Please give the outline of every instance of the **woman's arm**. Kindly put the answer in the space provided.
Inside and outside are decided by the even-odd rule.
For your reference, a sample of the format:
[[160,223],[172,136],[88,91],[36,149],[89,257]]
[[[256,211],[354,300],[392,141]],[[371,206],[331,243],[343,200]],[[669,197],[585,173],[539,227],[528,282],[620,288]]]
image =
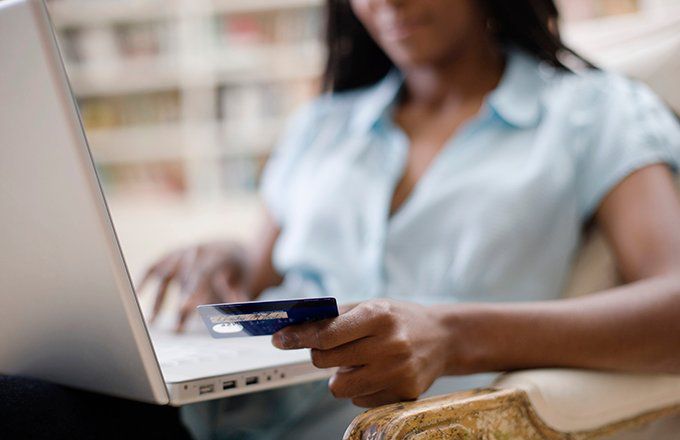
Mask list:
[[680,373],[680,275],[662,275],[590,296],[549,302],[524,303],[508,305],[464,305],[455,309],[450,306],[439,307],[436,314],[449,330],[450,342],[460,347],[447,358],[446,374],[459,374],[478,371],[495,371],[542,367],[569,367],[649,372]]
[[[504,305],[471,305],[455,311],[450,308],[439,311],[443,321],[467,335],[477,335],[463,341],[475,345],[466,350],[472,357],[466,361],[475,369],[489,370],[547,366],[565,366],[651,372],[680,372],[680,246],[680,205],[670,172],[664,165],[654,165],[634,173],[622,182],[606,197],[596,215],[596,219],[614,252],[621,277],[628,284],[594,295],[557,301]],[[456,359],[450,359],[449,371],[456,372]]]
[[382,300],[360,303],[335,320],[285,328],[274,336],[274,345],[283,348],[311,347],[313,363],[320,367],[343,366],[333,377],[329,385],[334,395],[352,399],[357,405],[371,406],[418,397],[439,375],[553,366],[680,373],[680,205],[670,173],[663,165],[648,167],[629,176],[606,197],[597,214],[597,220],[613,247],[622,276],[629,284],[597,294],[576,299],[514,304],[475,304],[426,307],[413,304]]

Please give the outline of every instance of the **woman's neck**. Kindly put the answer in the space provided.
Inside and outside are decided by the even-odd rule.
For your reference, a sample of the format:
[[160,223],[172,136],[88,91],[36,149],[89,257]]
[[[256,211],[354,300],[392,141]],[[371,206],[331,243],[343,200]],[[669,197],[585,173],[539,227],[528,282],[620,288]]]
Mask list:
[[401,69],[405,79],[405,87],[403,99],[404,104],[435,108],[456,102],[460,102],[484,96],[498,85],[504,69],[505,62],[502,51],[494,44],[473,45],[468,44],[456,53],[440,63],[427,65],[410,66]]

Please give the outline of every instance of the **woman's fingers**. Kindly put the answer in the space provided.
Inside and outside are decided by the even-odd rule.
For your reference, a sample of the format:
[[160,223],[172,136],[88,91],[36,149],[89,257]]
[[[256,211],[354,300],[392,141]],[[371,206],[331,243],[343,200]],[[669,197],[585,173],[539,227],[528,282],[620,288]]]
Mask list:
[[352,399],[363,396],[375,394],[387,389],[392,380],[392,375],[379,365],[368,365],[368,366],[352,368],[343,368],[339,370],[330,378],[328,386],[334,397],[339,398],[347,398]]
[[149,268],[139,284],[136,290],[138,294],[142,291],[147,283],[155,276],[159,279],[150,320],[152,322],[155,320],[163,304],[170,284],[175,280],[178,269],[180,258],[175,254],[171,254]]
[[144,273],[140,281],[136,285],[136,289],[137,295],[141,293],[151,279],[157,276],[161,273],[161,268],[167,265],[167,256],[149,267]]
[[151,317],[149,322],[154,322],[158,315],[161,309],[167,293],[168,288],[170,284],[174,278],[174,274],[168,273],[161,277],[158,285],[155,298]]
[[180,308],[177,319],[176,332],[180,333],[184,331],[188,319],[195,311],[196,307],[204,302],[203,298],[204,298],[208,295],[207,289],[209,288],[205,283],[201,283],[196,286],[196,288],[187,298]]
[[352,399],[352,403],[357,406],[361,407],[370,408],[384,405],[397,402],[402,401],[402,400],[397,394],[392,391],[388,390],[384,390],[376,393],[364,396],[356,397]]
[[369,336],[348,343],[329,350],[311,349],[311,355],[312,363],[318,368],[349,367],[356,367],[365,365],[381,356],[389,356],[389,353],[383,353],[379,344],[374,336]]
[[323,350],[328,350],[365,337],[373,335],[377,323],[371,319],[371,315],[360,305],[335,318],[306,324],[289,326],[274,334],[272,342],[277,348],[286,349],[313,348]]
[[184,303],[181,307],[178,313],[177,322],[175,330],[178,334],[184,331],[186,324],[186,322],[191,314],[195,309],[199,303],[195,299],[190,297]]
[[137,282],[135,290],[138,295],[143,291],[147,284],[153,276],[155,276],[157,269],[157,264],[154,264],[145,270],[143,275],[138,283]]
[[203,262],[199,257],[200,250],[196,248],[190,248],[182,253],[178,260],[177,267],[177,276],[183,286],[182,293],[186,293],[186,289],[185,286],[190,285],[193,279],[200,277],[205,270]]
[[151,279],[155,277],[163,277],[167,274],[176,272],[181,258],[178,252],[173,252],[168,254],[150,266],[144,273],[140,281],[137,283],[136,288],[137,293],[140,293]]
[[239,287],[238,282],[240,280],[235,280],[231,273],[226,271],[220,271],[214,273],[211,279],[211,287],[216,297],[220,299],[221,302],[235,302],[246,301],[249,299],[246,293]]
[[400,370],[399,366],[382,364],[370,364],[364,367],[354,368],[341,368],[329,379],[329,389],[336,398],[350,398],[357,406],[370,407],[401,401],[414,400],[422,393]]
[[177,332],[182,332],[189,317],[195,310],[198,305],[208,302],[207,300],[211,295],[210,279],[206,274],[199,270],[190,273],[189,277],[183,285],[181,292],[181,297],[186,299],[178,313],[178,319],[176,329]]

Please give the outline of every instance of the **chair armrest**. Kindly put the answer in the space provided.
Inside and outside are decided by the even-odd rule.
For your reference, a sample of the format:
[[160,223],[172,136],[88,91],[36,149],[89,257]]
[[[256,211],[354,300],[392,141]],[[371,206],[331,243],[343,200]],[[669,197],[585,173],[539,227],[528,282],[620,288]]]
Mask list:
[[635,375],[573,370],[529,370],[503,375],[492,388],[467,391],[410,402],[388,405],[370,410],[356,417],[345,433],[346,440],[383,439],[519,438],[526,439],[541,438],[554,439],[597,438],[633,429],[672,414],[680,414],[680,376]]
[[520,390],[476,389],[409,402],[388,405],[369,410],[356,417],[345,432],[344,440],[431,439],[516,438],[530,439],[537,438],[561,438],[548,436],[553,432],[533,412],[526,393]]

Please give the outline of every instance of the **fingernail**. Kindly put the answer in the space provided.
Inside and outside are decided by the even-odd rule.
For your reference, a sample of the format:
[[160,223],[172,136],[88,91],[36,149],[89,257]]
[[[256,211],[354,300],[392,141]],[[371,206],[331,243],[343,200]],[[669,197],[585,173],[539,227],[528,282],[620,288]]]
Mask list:
[[285,336],[278,332],[273,335],[273,344],[278,348],[285,348],[285,343],[286,339]]
[[298,336],[293,333],[291,334],[286,332],[278,333],[280,342],[282,347],[288,349],[297,348],[299,341]]

